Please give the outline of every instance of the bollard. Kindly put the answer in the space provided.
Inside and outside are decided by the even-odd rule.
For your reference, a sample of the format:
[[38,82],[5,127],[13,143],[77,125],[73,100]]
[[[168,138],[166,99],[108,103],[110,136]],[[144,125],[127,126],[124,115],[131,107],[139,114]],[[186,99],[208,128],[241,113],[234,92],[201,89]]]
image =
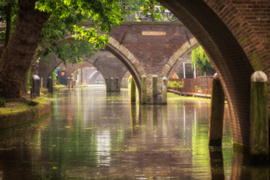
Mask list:
[[157,100],[158,96],[157,91],[157,78],[158,76],[157,75],[153,75],[152,80],[152,92],[153,100],[153,104],[157,104]]
[[250,101],[250,150],[251,158],[250,160],[252,164],[266,164],[268,160],[269,141],[268,138],[268,111],[267,98],[268,100],[267,93],[267,77],[265,73],[261,71],[257,71],[252,74],[251,79],[251,89],[250,94],[251,92]]
[[119,78],[117,76],[115,79],[115,85],[114,83],[116,92],[119,92],[120,90],[119,86],[120,88],[119,82]]
[[114,81],[113,77],[111,77],[110,82],[111,92],[114,92],[115,88],[114,90],[115,87],[114,85]]
[[36,94],[36,96],[40,96],[40,80],[39,76],[35,75],[33,75],[32,79],[32,83],[33,95]]
[[142,82],[141,89],[141,102],[142,104],[146,104],[147,102],[147,88],[146,81],[146,77],[144,74],[141,78],[141,84]]
[[49,76],[48,83],[48,92],[53,93],[53,79],[50,77]]
[[110,88],[111,90],[110,86],[109,79],[110,78],[106,77],[106,87],[107,87],[106,91],[109,92],[110,92]]
[[133,103],[134,102],[135,104],[136,100],[136,86],[133,78],[131,78],[131,102]]
[[222,142],[223,124],[224,104],[224,94],[221,83],[219,79],[218,74],[216,73],[213,78],[212,86],[211,105],[211,110],[209,126],[209,146],[221,146]]
[[164,77],[162,79],[162,102],[163,104],[167,104],[167,79],[168,78]]

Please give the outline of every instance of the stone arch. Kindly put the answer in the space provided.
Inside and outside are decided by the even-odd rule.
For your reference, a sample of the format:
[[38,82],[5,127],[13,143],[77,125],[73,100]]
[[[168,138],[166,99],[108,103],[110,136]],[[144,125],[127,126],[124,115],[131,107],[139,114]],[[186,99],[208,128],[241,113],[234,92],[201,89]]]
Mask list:
[[65,68],[66,72],[66,76],[69,77],[72,75],[70,74],[77,70],[81,68],[89,66],[93,66],[91,63],[86,60],[82,61],[81,63],[71,64],[67,64],[67,67]]
[[[254,70],[260,69],[258,65],[262,64],[263,60],[259,61],[260,57],[252,55],[254,50],[257,51],[260,45],[252,42],[258,40],[256,37],[253,37],[252,32],[244,18],[238,10],[235,5],[238,2],[227,0],[222,1],[210,0],[200,0],[195,2],[193,1],[166,0],[158,0],[181,20],[203,47],[211,60],[215,69],[220,75],[220,79],[229,104],[230,112],[232,120],[232,124],[234,144],[239,147],[249,147],[249,135],[250,125],[249,121],[250,87],[250,77]],[[257,53],[263,55],[266,53],[262,49],[262,53]]]
[[40,78],[43,78],[43,87],[46,87],[47,85],[48,79],[51,74],[62,62],[61,60],[56,58],[56,60],[54,57],[50,56],[47,56],[48,60],[44,59],[46,58],[41,58],[39,62],[39,74]]
[[172,55],[167,63],[162,70],[161,75],[161,77],[169,77],[169,75],[176,65],[178,65],[179,58],[181,58],[185,57],[188,53],[194,49],[199,46],[199,44],[197,40],[193,37],[189,42],[187,42],[184,44]]
[[[116,56],[127,68],[131,74],[135,81],[136,85],[138,89],[139,95],[140,97],[141,89],[141,77],[142,75],[146,75],[144,68],[134,55],[125,47],[112,37],[109,37],[109,43],[105,45],[107,46],[104,48]],[[65,37],[66,41],[61,40],[57,42],[57,44],[61,44],[78,41],[73,38],[73,36],[67,36]]]
[[[90,84],[94,84],[96,79],[101,73],[98,71],[94,72],[93,72],[88,79],[89,79],[90,83]],[[104,76],[103,77],[104,79]]]
[[118,41],[111,37],[109,42],[106,46],[106,49],[116,56],[118,59],[122,61],[129,71],[134,79],[139,93],[139,97],[141,97],[141,77],[142,75],[146,75],[144,68],[134,55],[125,47],[118,42]]

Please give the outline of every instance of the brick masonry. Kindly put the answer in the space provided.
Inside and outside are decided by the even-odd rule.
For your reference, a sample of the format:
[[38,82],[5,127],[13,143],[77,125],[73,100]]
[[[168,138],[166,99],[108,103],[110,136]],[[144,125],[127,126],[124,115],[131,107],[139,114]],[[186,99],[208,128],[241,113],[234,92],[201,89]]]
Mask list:
[[[109,33],[110,37],[110,42],[107,46],[107,49],[117,56],[120,60],[121,59],[127,63],[125,64],[132,75],[140,93],[140,79],[142,75],[147,75],[147,95],[148,103],[152,103],[152,75],[158,75],[158,96],[161,96],[162,84],[162,77],[168,77],[171,70],[173,69],[180,57],[184,57],[192,49],[198,46],[198,42],[188,30],[179,22],[170,23],[168,22],[152,23],[146,22],[148,23],[126,23],[116,27]],[[162,99],[160,97],[158,103],[162,103]]]
[[[127,69],[124,64],[108,51],[99,51],[89,59],[86,60],[81,63],[71,64],[68,63],[66,67],[63,65],[61,60],[57,59],[56,60],[52,57],[48,57],[40,60],[39,69],[39,75],[42,79],[43,78],[44,83],[44,87],[47,84],[48,78],[53,71],[59,66],[61,70],[65,70],[66,72],[66,78],[71,77],[71,73],[72,73],[76,70],[82,68],[82,67],[93,66],[101,73],[104,78],[108,77],[111,78],[111,77],[115,80],[118,76],[120,82],[125,73],[126,73]],[[116,84],[115,87],[111,90],[115,91]]]
[[[270,0],[264,0],[198,0],[194,1],[174,0],[157,0],[170,10],[183,22],[196,38],[206,51],[214,64],[215,68],[220,75],[222,84],[229,103],[232,121],[233,135],[235,145],[240,147],[245,146],[249,146],[249,132],[250,128],[249,119],[250,87],[250,77],[254,70],[263,70],[269,77],[270,73],[269,65],[270,65],[269,57],[270,49]],[[268,92],[270,89],[270,84],[268,81]],[[270,99],[268,103],[270,106]]]

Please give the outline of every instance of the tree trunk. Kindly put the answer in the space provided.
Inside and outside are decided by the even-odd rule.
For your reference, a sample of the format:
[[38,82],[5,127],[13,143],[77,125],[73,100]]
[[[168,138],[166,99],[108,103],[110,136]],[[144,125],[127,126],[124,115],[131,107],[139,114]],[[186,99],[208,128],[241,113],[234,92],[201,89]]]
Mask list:
[[27,94],[28,86],[28,71],[27,71],[24,76],[24,78],[22,84],[22,88],[21,88],[23,93],[26,94]]
[[5,47],[6,47],[8,43],[10,38],[11,28],[11,17],[12,7],[11,2],[8,2],[7,9],[7,14],[6,27],[5,42]]
[[24,77],[26,72],[30,68],[33,56],[38,45],[38,41],[40,40],[41,36],[41,32],[43,25],[48,19],[50,15],[49,13],[41,12],[35,9],[35,2],[38,0],[19,0],[18,20],[17,21],[16,27],[2,56],[2,58],[0,61],[0,97],[3,97],[7,99],[14,98],[19,98],[20,94],[19,94]]

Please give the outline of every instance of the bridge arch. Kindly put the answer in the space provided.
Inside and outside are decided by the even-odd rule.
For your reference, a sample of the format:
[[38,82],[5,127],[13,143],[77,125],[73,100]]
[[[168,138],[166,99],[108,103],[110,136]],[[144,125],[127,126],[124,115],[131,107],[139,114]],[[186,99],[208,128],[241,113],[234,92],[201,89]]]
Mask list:
[[193,37],[189,42],[187,42],[184,44],[172,55],[167,63],[162,70],[161,75],[161,77],[166,77],[168,78],[172,70],[178,65],[179,61],[179,59],[184,57],[194,49],[200,45],[196,39],[196,38]]
[[116,40],[112,37],[110,37],[110,41],[109,42],[106,46],[106,49],[116,56],[127,68],[128,70],[131,74],[135,81],[139,93],[139,97],[141,97],[141,77],[142,75],[146,75],[145,69],[144,68],[134,55],[124,46],[122,45]]
[[[117,40],[112,37],[109,37],[109,43],[107,44],[106,45],[105,49],[107,50],[117,57],[127,68],[131,74],[135,81],[139,93],[139,97],[141,97],[141,77],[142,75],[146,75],[145,69],[144,68],[134,55],[124,46],[120,44]],[[66,41],[61,40],[56,43],[59,44],[63,44],[71,42],[75,42],[78,41],[73,38],[73,36],[69,36],[71,35],[65,37]]]
[[[96,79],[101,73],[98,71],[93,72],[87,79],[87,81],[88,79],[90,84],[94,84]],[[103,77],[104,79],[104,76]]]
[[[158,0],[183,22],[206,51],[216,70],[220,75],[221,82],[229,105],[232,122],[234,144],[239,147],[249,147],[249,137],[250,125],[249,121],[250,105],[250,78],[254,70],[261,70],[267,73],[268,77],[270,75],[269,66],[269,53],[263,44],[264,40],[260,41],[258,34],[256,34],[251,25],[253,23],[253,27],[258,26],[255,22],[248,22],[247,15],[241,12],[241,7],[246,3],[228,0],[221,1],[209,0],[190,1],[168,0]],[[248,12],[248,16],[252,17]],[[269,83],[268,88],[269,90],[270,85]]]

